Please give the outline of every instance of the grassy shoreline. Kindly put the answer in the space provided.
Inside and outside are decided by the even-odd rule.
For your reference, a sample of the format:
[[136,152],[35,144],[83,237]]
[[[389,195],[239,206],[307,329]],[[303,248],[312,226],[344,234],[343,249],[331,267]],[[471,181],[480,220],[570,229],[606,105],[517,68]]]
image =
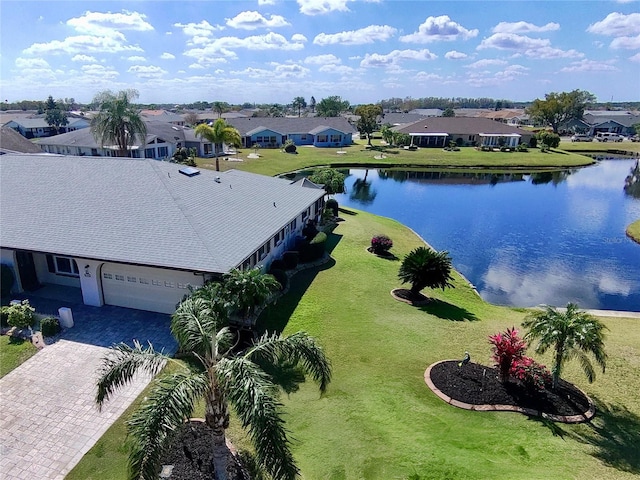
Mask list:
[[640,244],[640,219],[639,219],[628,226],[626,230],[626,235],[634,241]]

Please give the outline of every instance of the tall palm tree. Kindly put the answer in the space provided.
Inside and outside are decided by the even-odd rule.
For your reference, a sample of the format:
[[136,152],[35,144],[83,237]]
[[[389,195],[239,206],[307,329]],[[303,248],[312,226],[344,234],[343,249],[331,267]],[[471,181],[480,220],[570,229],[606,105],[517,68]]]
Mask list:
[[398,276],[403,283],[411,283],[411,294],[417,296],[421,290],[427,287],[432,288],[440,288],[453,287],[451,274],[452,268],[451,260],[447,251],[436,251],[430,248],[424,247],[418,247],[405,256],[399,269]]
[[307,105],[305,100],[304,97],[303,97],[297,96],[299,97],[295,97],[292,103],[293,108],[297,109],[299,118],[301,114],[301,109],[306,108]]
[[565,361],[577,358],[590,384],[595,380],[595,372],[588,355],[589,352],[605,372],[607,354],[604,350],[604,332],[606,326],[586,312],[580,310],[576,304],[568,303],[564,313],[548,305],[544,310],[534,312],[527,317],[522,325],[529,330],[525,336],[525,340],[538,340],[535,353],[543,354],[547,349],[552,348],[554,352],[553,358],[552,373],[553,389],[557,386]]
[[201,124],[195,127],[195,135],[210,141],[214,147],[214,153],[216,160],[216,171],[219,171],[218,146],[224,143],[239,147],[241,143],[241,137],[239,131],[235,128],[226,123],[224,119],[218,118],[213,125]]
[[118,149],[118,156],[123,157],[127,156],[130,147],[134,145],[137,140],[145,144],[147,128],[138,109],[131,102],[138,97],[138,92],[132,88],[115,94],[109,90],[98,93],[93,99],[93,103],[97,105],[99,112],[91,121],[90,128],[95,139],[103,147],[107,144],[116,145]]
[[239,315],[245,319],[252,315],[258,306],[262,306],[272,294],[280,289],[280,284],[272,275],[266,274],[262,274],[258,268],[244,271],[235,269],[231,271],[223,276],[223,297],[234,299],[234,304]]
[[289,369],[294,366],[312,377],[318,384],[321,392],[325,392],[331,377],[331,367],[323,351],[314,338],[301,331],[286,337],[266,334],[247,348],[237,353],[235,347],[235,336],[202,298],[189,297],[180,304],[171,321],[171,329],[182,352],[187,352],[193,360],[189,367],[153,350],[152,346],[143,349],[137,342],[133,348],[123,343],[111,349],[105,359],[100,374],[96,399],[98,406],[102,406],[118,388],[131,381],[139,370],[156,375],[167,361],[178,363],[178,370],[172,374],[164,374],[154,382],[151,392],[127,423],[132,446],[129,459],[131,479],[145,480],[156,479],[160,470],[163,453],[174,431],[190,418],[197,402],[203,400],[205,405],[205,422],[209,426],[213,442],[213,471],[217,480],[227,480],[230,454],[226,444],[225,430],[229,427],[229,412],[232,407],[254,443],[257,461],[275,480],[293,480],[299,472],[290,450],[290,445],[281,415],[282,405],[278,399],[280,389],[270,372]]

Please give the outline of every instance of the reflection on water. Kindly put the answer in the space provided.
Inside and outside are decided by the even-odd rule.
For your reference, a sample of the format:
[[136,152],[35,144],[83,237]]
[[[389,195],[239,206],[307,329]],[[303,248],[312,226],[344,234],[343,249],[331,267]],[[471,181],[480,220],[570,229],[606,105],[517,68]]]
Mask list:
[[347,182],[347,194],[335,196],[341,206],[350,206],[393,218],[409,226],[436,248],[450,251],[455,267],[475,284],[482,297],[494,303],[518,306],[529,306],[541,304],[564,305],[569,301],[577,302],[581,307],[640,311],[640,246],[628,239],[624,232],[630,221],[640,218],[640,171],[637,160],[608,160],[588,168],[529,174],[521,172],[508,173],[376,170],[351,170]]

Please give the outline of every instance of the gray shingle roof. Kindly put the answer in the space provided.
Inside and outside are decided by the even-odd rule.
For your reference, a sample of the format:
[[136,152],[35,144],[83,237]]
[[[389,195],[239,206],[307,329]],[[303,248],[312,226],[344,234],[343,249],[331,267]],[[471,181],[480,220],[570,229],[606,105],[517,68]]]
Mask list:
[[0,151],[4,152],[25,153],[42,153],[41,148],[33,143],[11,128],[10,127],[2,126],[0,130]]
[[480,117],[434,117],[427,118],[411,124],[398,127],[396,131],[409,134],[414,133],[445,132],[450,134],[475,135],[482,133],[487,134],[517,134],[530,136],[532,133],[503,123]]
[[5,155],[0,157],[0,246],[110,261],[209,272],[225,272],[235,267],[315,201],[323,196],[325,191],[308,182],[296,182],[239,171],[215,172],[203,170],[198,176],[188,177],[179,173],[180,165],[155,160],[95,157]]
[[299,117],[295,118],[279,117],[250,117],[246,118],[230,118],[226,120],[228,124],[236,128],[240,132],[241,136],[245,136],[254,131],[257,127],[261,127],[285,134],[305,134],[310,133],[320,126],[334,129],[343,133],[356,133],[357,131],[347,120],[341,117]]

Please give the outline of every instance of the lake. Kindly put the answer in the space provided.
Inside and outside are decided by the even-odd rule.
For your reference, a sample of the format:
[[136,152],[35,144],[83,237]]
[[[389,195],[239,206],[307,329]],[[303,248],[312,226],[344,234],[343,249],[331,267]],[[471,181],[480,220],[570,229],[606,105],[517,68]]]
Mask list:
[[351,169],[345,184],[348,192],[335,196],[340,206],[351,207],[395,219],[411,228],[436,249],[449,251],[455,267],[473,284],[484,299],[495,304],[525,307],[543,304],[563,306],[570,301],[584,308],[640,311],[640,246],[625,236],[627,225],[640,218],[640,181],[629,184],[630,174],[637,161],[628,159],[608,159],[590,167],[559,172],[531,174],[519,173],[497,174],[430,171],[408,171]]

